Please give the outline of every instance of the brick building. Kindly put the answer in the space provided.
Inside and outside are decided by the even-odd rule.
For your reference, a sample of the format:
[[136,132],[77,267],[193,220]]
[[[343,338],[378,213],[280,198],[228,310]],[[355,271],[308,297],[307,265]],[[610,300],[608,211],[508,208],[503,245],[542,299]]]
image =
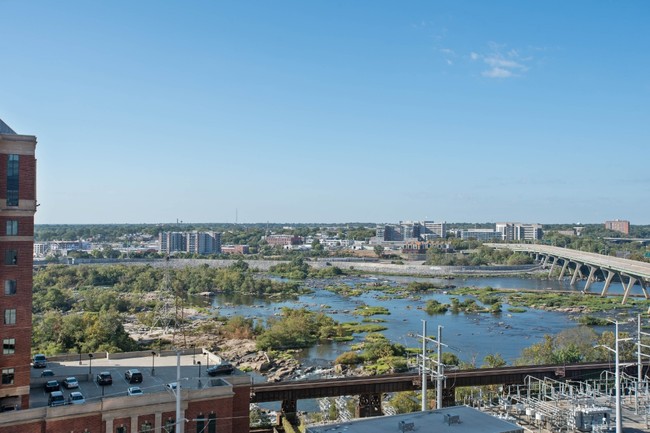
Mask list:
[[615,220],[605,222],[605,228],[611,230],[619,232],[624,234],[629,235],[630,227],[630,222],[626,220],[620,220]]
[[0,338],[3,344],[3,350],[0,359],[1,380],[0,387],[0,409],[29,408],[30,370],[32,322],[31,308],[32,304],[32,282],[34,227],[34,216],[36,209],[36,161],[35,157],[36,137],[17,134],[0,119],[0,261],[0,279],[4,287],[2,295],[2,321],[0,325]]

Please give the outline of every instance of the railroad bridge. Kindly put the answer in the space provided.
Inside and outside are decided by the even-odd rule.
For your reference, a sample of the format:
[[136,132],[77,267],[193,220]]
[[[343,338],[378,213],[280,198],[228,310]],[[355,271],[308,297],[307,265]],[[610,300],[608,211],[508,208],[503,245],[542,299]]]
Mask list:
[[[563,279],[568,272],[572,272],[571,285],[575,286],[579,278],[586,280],[583,292],[588,292],[596,277],[597,272],[602,274],[605,283],[600,296],[605,296],[615,276],[621,283],[624,290],[622,303],[625,303],[633,287],[638,283],[645,299],[649,299],[647,288],[650,277],[650,263],[565,248],[545,245],[529,244],[506,244],[488,243],[484,245],[496,248],[509,249],[514,251],[529,253],[542,262],[543,266],[549,267],[549,279],[557,266],[561,265],[559,280]],[[586,277],[581,270],[586,267],[590,270]]]
[[[251,387],[251,403],[282,401],[282,413],[289,418],[295,418],[298,400],[353,395],[359,395],[359,403],[356,416],[363,417],[381,415],[381,395],[387,393],[417,390],[421,389],[421,376],[411,373],[386,375],[342,378],[255,384]],[[540,379],[549,378],[557,380],[581,380],[597,377],[604,371],[613,371],[614,366],[610,363],[582,363],[578,364],[491,368],[453,371],[445,372],[443,395],[443,407],[455,405],[455,388],[460,387],[495,385],[510,385],[525,384],[525,377],[532,376]],[[636,374],[636,364],[630,363],[624,366],[632,374]],[[428,385],[429,389],[435,386],[435,379],[429,378]]]

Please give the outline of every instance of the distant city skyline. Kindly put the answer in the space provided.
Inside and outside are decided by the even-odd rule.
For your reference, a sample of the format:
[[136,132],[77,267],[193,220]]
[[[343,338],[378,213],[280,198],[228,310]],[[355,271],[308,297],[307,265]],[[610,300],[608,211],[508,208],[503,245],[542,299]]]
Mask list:
[[17,133],[37,136],[38,181],[36,224],[219,222],[225,223],[390,222],[405,219],[457,222],[489,222],[510,221],[549,224],[601,224],[608,220],[625,219],[633,225],[650,224],[650,178],[644,165],[650,158],[650,59],[648,55],[650,3],[640,0],[624,2],[560,1],[525,3],[511,1],[315,2],[285,1],[218,2],[200,1],[187,4],[154,1],[93,3],[76,0],[63,3],[4,0],[0,42],[3,58],[0,118]]

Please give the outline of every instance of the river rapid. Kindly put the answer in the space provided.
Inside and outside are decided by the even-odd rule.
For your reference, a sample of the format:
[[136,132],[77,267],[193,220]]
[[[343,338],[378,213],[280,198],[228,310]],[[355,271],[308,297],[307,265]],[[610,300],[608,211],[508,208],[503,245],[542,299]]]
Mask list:
[[[451,296],[444,291],[427,293],[405,298],[391,297],[380,291],[367,291],[358,296],[349,297],[326,290],[325,286],[345,284],[352,286],[370,283],[398,286],[414,281],[448,284],[460,287],[492,287],[496,289],[549,290],[580,290],[571,287],[567,281],[514,277],[458,278],[447,280],[429,277],[379,276],[345,277],[331,279],[306,280],[305,285],[314,291],[290,300],[273,300],[235,295],[219,295],[212,299],[212,307],[222,316],[240,315],[262,321],[271,316],[279,315],[282,307],[301,308],[323,312],[340,322],[360,322],[362,318],[351,313],[360,305],[381,306],[389,310],[391,314],[373,316],[387,321],[382,324],[389,329],[381,332],[394,343],[400,343],[407,347],[421,347],[421,342],[414,336],[422,333],[422,321],[427,320],[427,335],[436,336],[438,326],[442,326],[442,342],[448,346],[445,350],[453,353],[465,362],[474,362],[480,366],[487,354],[499,354],[511,365],[523,349],[543,340],[545,335],[554,335],[566,329],[578,326],[577,316],[564,313],[527,308],[524,313],[510,313],[508,304],[502,304],[503,312],[499,314],[483,313],[450,313],[429,316],[423,309],[427,300],[434,299],[442,303],[450,303]],[[300,351],[296,356],[304,366],[329,367],[337,356],[350,349],[353,344],[363,341],[365,334],[356,334],[352,342],[328,342]],[[601,290],[602,283],[595,283],[592,290],[597,293]],[[611,287],[610,294],[621,293],[621,287]],[[461,300],[467,296],[453,295]]]

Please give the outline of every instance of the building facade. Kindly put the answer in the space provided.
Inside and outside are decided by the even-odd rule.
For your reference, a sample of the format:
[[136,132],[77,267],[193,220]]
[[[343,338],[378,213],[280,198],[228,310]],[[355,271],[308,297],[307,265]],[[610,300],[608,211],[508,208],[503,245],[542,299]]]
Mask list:
[[605,228],[611,230],[619,232],[624,234],[629,235],[630,227],[630,222],[626,220],[617,220],[619,219],[611,221],[606,221],[605,224]]
[[0,358],[1,381],[0,386],[0,409],[5,410],[29,407],[30,372],[32,321],[32,287],[34,232],[34,217],[36,210],[36,160],[35,155],[36,137],[17,134],[0,119],[0,261],[0,278],[4,289],[2,293],[2,321],[0,325],[0,338],[4,346]]
[[501,234],[501,239],[505,241],[521,241],[525,240],[532,241],[541,239],[543,235],[542,224],[529,224],[510,222],[504,222],[502,223],[496,223],[496,231]]
[[159,251],[163,253],[184,252],[195,254],[217,254],[221,252],[221,233],[211,231],[205,232],[191,231],[193,232],[161,232],[159,235]]

